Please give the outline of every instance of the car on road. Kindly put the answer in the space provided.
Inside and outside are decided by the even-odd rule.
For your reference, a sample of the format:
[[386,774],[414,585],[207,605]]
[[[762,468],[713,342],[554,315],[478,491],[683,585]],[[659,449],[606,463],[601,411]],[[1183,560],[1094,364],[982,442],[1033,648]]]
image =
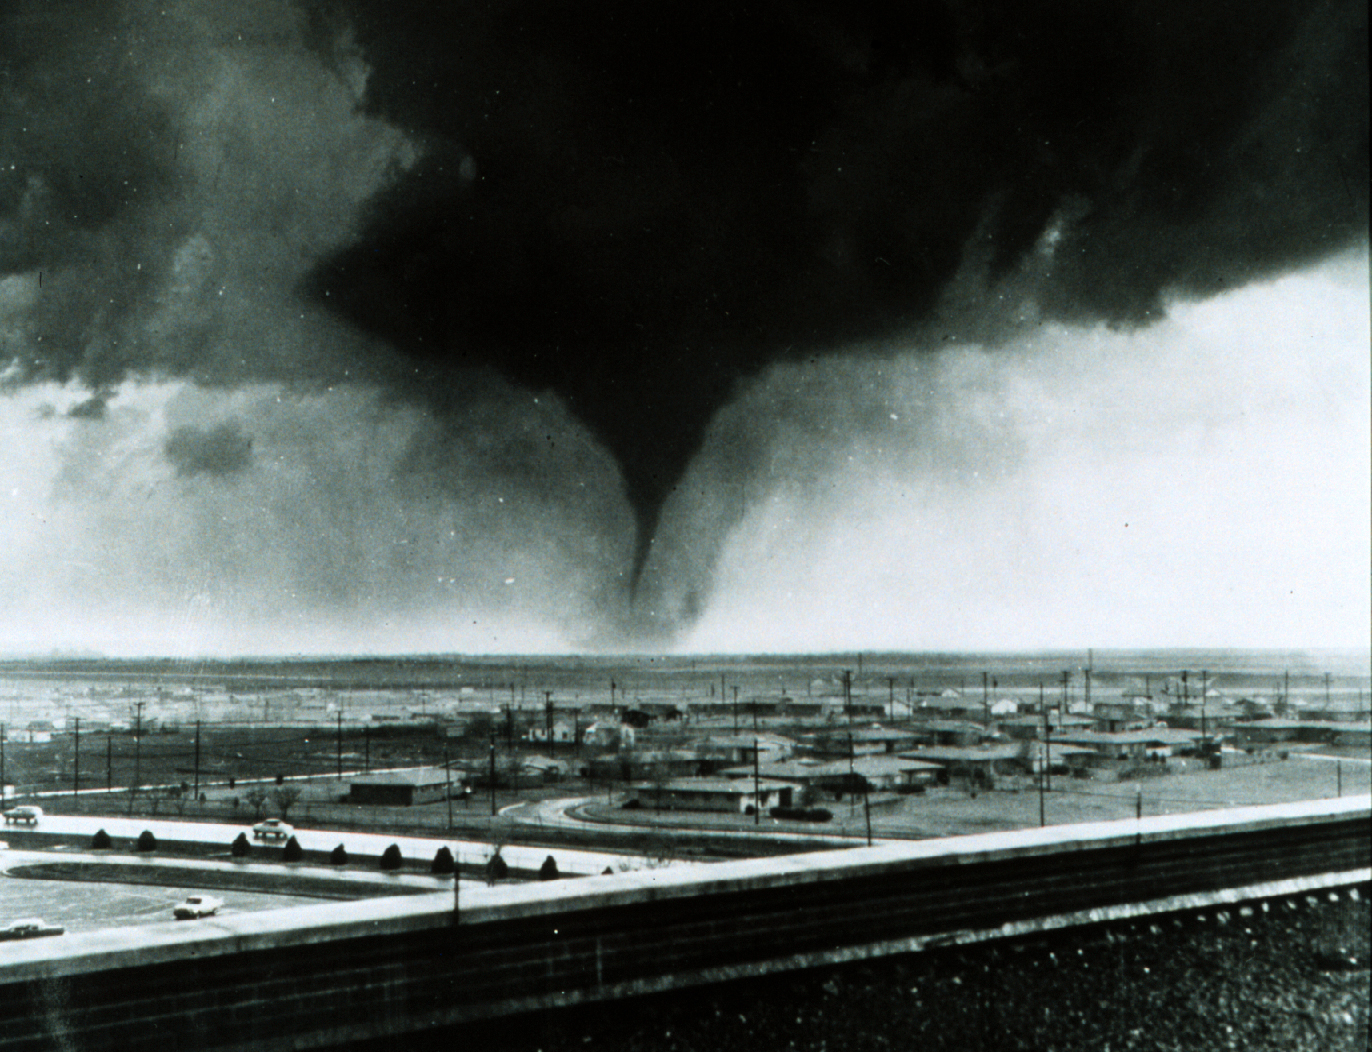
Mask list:
[[10,922],[7,926],[0,928],[0,941],[23,939],[45,936],[55,936],[64,934],[65,929],[60,926],[47,924],[40,918],[28,918]]
[[2,812],[6,823],[23,823],[35,826],[44,813],[40,807],[28,805],[20,805]]
[[287,839],[294,834],[294,828],[289,824],[278,818],[269,818],[253,826],[252,829],[254,838],[266,840],[271,839]]
[[207,895],[191,895],[174,907],[173,914],[177,920],[198,919],[216,914],[223,905],[223,900]]

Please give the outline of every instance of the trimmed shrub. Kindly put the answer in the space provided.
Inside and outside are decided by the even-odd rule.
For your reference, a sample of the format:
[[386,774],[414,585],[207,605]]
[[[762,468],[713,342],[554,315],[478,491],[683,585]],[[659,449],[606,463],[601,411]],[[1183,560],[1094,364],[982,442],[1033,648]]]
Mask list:
[[303,857],[303,849],[294,835],[289,837],[284,846],[282,858],[286,862],[295,862],[300,861]]
[[337,866],[346,865],[348,862],[348,854],[344,845],[341,843],[334,848],[330,854],[330,864]]
[[486,868],[486,874],[488,882],[494,883],[495,881],[508,878],[509,867],[501,854],[497,851],[488,862]]
[[232,857],[239,858],[246,857],[250,852],[251,846],[245,833],[240,832],[231,845],[230,851]]
[[455,860],[448,846],[442,846],[437,851],[431,863],[431,873],[437,875],[451,875],[455,869]]
[[112,846],[112,839],[105,829],[101,828],[93,835],[90,848],[99,850],[108,849]]
[[403,857],[398,845],[393,843],[383,853],[380,860],[380,868],[385,871],[395,871],[401,868]]
[[157,849],[157,840],[153,833],[149,830],[144,830],[139,836],[137,840],[136,849],[139,852],[151,852]]
[[549,855],[545,859],[540,868],[539,875],[539,880],[554,880],[559,879],[560,875],[557,865],[553,856]]

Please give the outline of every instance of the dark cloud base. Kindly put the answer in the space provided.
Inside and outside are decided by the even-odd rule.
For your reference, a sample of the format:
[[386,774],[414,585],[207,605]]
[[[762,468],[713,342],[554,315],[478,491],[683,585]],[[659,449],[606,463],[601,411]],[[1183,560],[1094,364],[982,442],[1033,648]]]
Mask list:
[[489,364],[523,385],[558,392],[620,461],[640,524],[640,565],[662,510],[719,407],[766,364],[911,331],[928,322],[955,276],[976,263],[979,295],[938,319],[943,336],[984,335],[1013,322],[990,293],[1009,283],[1037,317],[1134,325],[1161,317],[1167,297],[1211,294],[1324,256],[1367,236],[1367,10],[1360,3],[967,3],[565,4],[530,2],[472,5],[321,0],[312,5],[321,41],[344,27],[372,70],[365,107],[429,143],[427,158],[376,201],[362,238],[316,270],[309,291],[343,315],[398,347],[441,388],[447,369]]

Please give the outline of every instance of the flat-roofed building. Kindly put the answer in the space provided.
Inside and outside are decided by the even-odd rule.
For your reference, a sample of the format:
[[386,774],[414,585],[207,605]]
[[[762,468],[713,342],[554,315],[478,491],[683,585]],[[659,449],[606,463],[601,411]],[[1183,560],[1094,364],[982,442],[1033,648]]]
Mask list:
[[408,806],[444,800],[450,791],[456,795],[464,779],[462,773],[438,767],[385,772],[355,777],[350,784],[349,803],[387,806]]
[[738,779],[701,777],[676,779],[664,782],[639,784],[635,787],[636,797],[641,807],[660,810],[685,810],[748,814],[754,809],[765,811],[775,807],[791,807],[795,790],[792,784],[768,780],[755,783],[747,779]]

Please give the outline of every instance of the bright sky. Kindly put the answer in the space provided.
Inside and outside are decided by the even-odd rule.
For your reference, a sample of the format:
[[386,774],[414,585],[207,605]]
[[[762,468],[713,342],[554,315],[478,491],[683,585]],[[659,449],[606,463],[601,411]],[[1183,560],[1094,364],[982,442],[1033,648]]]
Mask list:
[[[1168,322],[1134,333],[1046,328],[1018,346],[912,355],[895,348],[858,366],[825,362],[776,370],[728,412],[763,418],[764,450],[745,493],[707,493],[700,503],[740,502],[700,621],[677,648],[698,651],[1197,646],[1366,647],[1370,626],[1369,289],[1366,253],[1206,302],[1176,306]],[[0,396],[0,654],[86,647],[112,655],[564,651],[595,635],[607,586],[622,573],[630,540],[605,536],[603,505],[622,501],[601,458],[581,456],[554,495],[526,486],[415,484],[415,458],[433,439],[418,411],[377,403],[358,387],[287,395],[274,386],[205,390],[172,383],[123,386],[101,420],[64,416],[86,393],[40,386]],[[167,442],[178,427],[222,436],[221,461],[176,460]],[[808,390],[836,408],[823,428],[773,408]],[[460,470],[465,450],[444,448]]]

